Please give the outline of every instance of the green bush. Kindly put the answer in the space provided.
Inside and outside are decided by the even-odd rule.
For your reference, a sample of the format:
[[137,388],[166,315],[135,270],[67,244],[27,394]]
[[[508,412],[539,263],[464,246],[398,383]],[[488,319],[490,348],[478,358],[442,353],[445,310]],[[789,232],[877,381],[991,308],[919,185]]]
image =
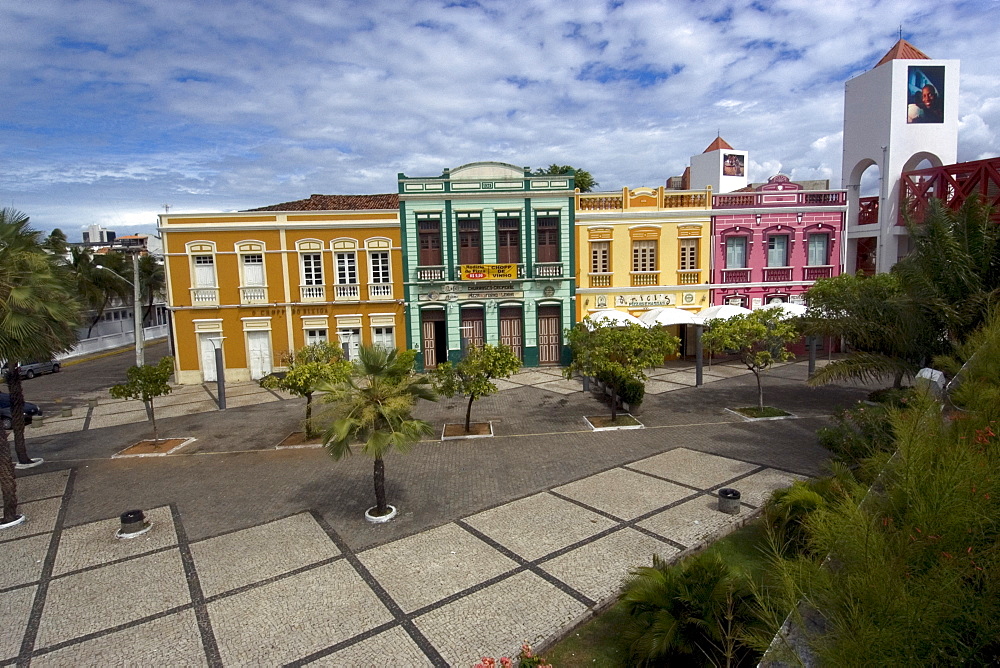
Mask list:
[[855,468],[865,460],[880,452],[890,452],[894,450],[894,433],[890,418],[893,408],[888,404],[869,405],[859,402],[855,407],[840,410],[834,414],[834,425],[817,430],[819,443],[833,454],[835,459]]
[[790,487],[775,491],[764,506],[763,518],[777,552],[787,557],[804,553],[808,550],[808,535],[806,524],[811,514],[825,506],[826,502],[823,496],[811,488],[808,483],[796,482]]
[[609,372],[598,375],[597,379],[609,386],[614,386],[617,390],[618,398],[623,402],[628,403],[630,407],[636,407],[640,405],[644,398],[645,387],[643,382],[630,377],[621,377]]
[[869,401],[899,408],[905,406],[909,400],[913,397],[913,389],[908,387],[903,388],[884,388],[872,391],[867,397]]

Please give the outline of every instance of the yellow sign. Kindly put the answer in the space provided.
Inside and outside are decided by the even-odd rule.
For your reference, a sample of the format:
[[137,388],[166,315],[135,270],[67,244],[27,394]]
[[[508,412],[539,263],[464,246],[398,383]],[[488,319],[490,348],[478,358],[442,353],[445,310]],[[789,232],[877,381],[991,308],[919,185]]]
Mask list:
[[460,265],[461,280],[508,280],[517,278],[517,264],[474,264],[472,265]]

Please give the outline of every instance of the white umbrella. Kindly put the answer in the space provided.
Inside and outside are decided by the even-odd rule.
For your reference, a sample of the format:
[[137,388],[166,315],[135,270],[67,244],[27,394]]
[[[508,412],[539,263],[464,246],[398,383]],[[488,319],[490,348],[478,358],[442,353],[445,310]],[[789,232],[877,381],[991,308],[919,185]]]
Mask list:
[[644,326],[648,326],[639,319],[626,312],[620,311],[613,309],[608,309],[595,312],[585,317],[584,321],[590,329],[593,326],[615,326],[613,327],[626,326],[632,324],[639,324]]
[[781,311],[781,317],[787,317],[800,316],[805,314],[807,310],[806,305],[788,302],[777,302],[764,305],[760,308],[771,309],[775,309]]
[[751,310],[740,306],[729,304],[710,306],[697,314],[706,322],[712,319],[728,319],[740,315],[752,314]]
[[699,315],[683,309],[668,307],[662,307],[649,310],[641,315],[639,319],[644,323],[650,326],[657,325],[667,325],[702,324],[702,319]]

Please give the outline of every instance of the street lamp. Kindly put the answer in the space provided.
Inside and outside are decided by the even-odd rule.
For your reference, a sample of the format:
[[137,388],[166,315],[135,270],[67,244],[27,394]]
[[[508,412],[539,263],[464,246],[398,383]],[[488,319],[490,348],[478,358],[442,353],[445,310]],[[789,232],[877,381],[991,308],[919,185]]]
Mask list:
[[100,268],[110,272],[133,287],[133,305],[134,335],[136,362],[137,367],[144,365],[144,330],[141,318],[140,289],[139,276],[138,253],[132,253],[133,275],[133,280],[130,281],[108,267],[101,265],[96,265]]

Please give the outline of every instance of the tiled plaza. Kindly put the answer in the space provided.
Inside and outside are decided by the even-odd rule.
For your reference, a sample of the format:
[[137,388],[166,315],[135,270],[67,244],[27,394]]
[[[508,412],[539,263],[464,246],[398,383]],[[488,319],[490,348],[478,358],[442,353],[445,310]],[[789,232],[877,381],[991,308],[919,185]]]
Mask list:
[[[0,608],[6,622],[0,641],[0,663],[39,666],[176,665],[470,665],[483,655],[513,655],[522,642],[540,643],[566,629],[615,596],[623,578],[633,567],[650,563],[653,553],[669,559],[735,528],[751,516],[769,492],[803,477],[789,472],[683,448],[676,448],[508,502],[412,535],[355,553],[318,514],[306,512],[191,542],[178,509],[167,505],[145,511],[153,530],[132,540],[115,539],[118,517],[69,527],[63,524],[76,472],[64,470],[19,478],[19,492],[28,523],[0,534],[0,558],[7,566],[0,580]],[[744,490],[742,513],[736,517],[718,512],[715,491],[726,484]]]

